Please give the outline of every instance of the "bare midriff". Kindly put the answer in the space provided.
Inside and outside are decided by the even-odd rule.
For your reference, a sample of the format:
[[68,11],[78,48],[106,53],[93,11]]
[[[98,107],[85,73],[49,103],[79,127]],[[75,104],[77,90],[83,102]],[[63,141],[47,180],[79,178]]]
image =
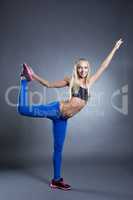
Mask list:
[[81,99],[78,97],[72,97],[70,100],[60,101],[60,110],[63,116],[67,118],[69,118],[76,114],[77,113],[86,105],[86,101]]

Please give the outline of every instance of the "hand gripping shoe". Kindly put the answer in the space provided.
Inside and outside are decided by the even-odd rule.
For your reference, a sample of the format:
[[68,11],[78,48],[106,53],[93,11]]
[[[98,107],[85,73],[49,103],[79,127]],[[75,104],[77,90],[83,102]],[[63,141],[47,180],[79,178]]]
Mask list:
[[34,72],[33,71],[29,65],[25,63],[24,62],[22,71],[20,75],[22,77],[23,76],[29,81],[34,80],[32,76]]

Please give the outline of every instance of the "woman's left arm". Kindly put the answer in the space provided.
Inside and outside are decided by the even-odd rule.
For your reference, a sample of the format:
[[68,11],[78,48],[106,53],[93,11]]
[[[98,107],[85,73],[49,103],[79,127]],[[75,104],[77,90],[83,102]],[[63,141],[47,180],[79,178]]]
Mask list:
[[123,42],[121,38],[120,40],[117,41],[114,47],[107,57],[106,58],[102,63],[100,66],[100,67],[96,72],[95,74],[91,76],[90,80],[89,84],[90,82],[90,86],[91,85],[101,76],[104,71],[109,65],[115,53],[119,48]]

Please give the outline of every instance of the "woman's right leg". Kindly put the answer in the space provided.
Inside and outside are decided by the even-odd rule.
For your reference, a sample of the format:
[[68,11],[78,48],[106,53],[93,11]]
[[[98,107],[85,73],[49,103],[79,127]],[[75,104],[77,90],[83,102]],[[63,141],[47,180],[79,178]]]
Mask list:
[[43,117],[51,119],[56,119],[60,117],[61,113],[60,114],[59,102],[57,101],[52,102],[47,104],[35,105],[29,105],[28,100],[28,81],[25,79],[21,79],[20,83],[20,87],[18,99],[17,109],[20,114],[25,116],[36,117]]
[[53,179],[55,180],[59,180],[61,177],[61,171],[62,159],[62,155],[64,143],[67,130],[67,124],[68,120],[66,119],[63,120],[61,119],[57,120],[52,120],[53,124],[53,135],[54,141],[53,139],[54,143],[53,141],[54,148],[53,155],[53,164],[54,174]]

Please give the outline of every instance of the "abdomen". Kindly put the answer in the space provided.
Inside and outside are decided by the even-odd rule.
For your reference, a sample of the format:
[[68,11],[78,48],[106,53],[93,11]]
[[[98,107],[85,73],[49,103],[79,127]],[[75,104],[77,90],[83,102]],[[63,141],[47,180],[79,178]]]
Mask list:
[[62,107],[61,111],[64,116],[72,117],[74,115],[80,111],[86,104],[87,103],[83,100],[77,97],[72,97],[70,101],[66,100],[68,101],[62,101],[61,104],[62,102]]

